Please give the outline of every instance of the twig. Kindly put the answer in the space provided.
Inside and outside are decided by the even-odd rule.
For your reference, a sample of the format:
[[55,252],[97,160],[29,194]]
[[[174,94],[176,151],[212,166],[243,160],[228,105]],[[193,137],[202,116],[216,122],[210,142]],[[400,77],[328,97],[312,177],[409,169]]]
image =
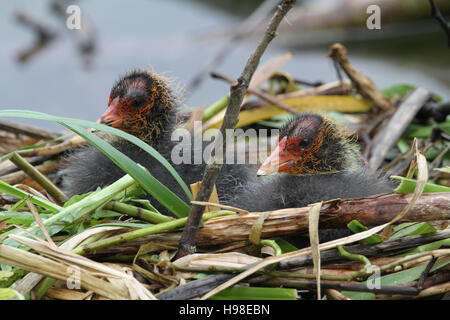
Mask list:
[[[80,19],[80,29],[68,30],[68,32],[72,37],[77,48],[83,63],[83,65],[86,69],[90,68],[92,64],[92,60],[97,50],[97,41],[95,29],[92,21],[88,18],[86,14],[81,14]],[[66,30],[66,26],[67,16],[66,10],[69,6],[73,4],[74,0],[51,0],[50,5],[52,10],[59,19]]]
[[235,42],[239,41],[244,36],[249,33],[250,33],[259,26],[262,21],[278,3],[278,0],[269,0],[263,2],[246,20],[238,25],[233,33],[224,41],[223,46],[219,49],[217,54],[194,76],[187,87],[186,91],[191,92],[195,90],[209,73],[221,63],[234,46]]
[[[434,233],[424,235],[412,236],[407,237],[395,240],[390,240],[374,245],[361,245],[349,247],[345,250],[353,254],[358,254],[373,258],[381,256],[385,256],[424,244],[445,239],[450,237],[450,229],[442,231],[438,231]],[[306,266],[312,264],[312,256],[305,256],[299,258],[291,259],[280,262],[279,267],[281,269],[288,269]],[[321,259],[323,264],[335,263],[341,261],[342,257],[336,248],[325,252],[321,252]]]
[[[280,23],[286,14],[293,6],[295,0],[284,0],[275,13],[270,22],[262,39],[254,52],[250,57],[241,75],[235,83],[230,87],[230,98],[223,122],[222,122],[219,134],[225,137],[226,129],[233,129],[238,121],[238,116],[242,102],[248,86],[263,54],[269,44],[276,35],[276,31]],[[204,206],[193,205],[180,241],[179,256],[183,256],[195,251],[195,242],[204,209]],[[215,158],[211,163],[207,165],[201,185],[195,200],[198,201],[208,201],[218,176],[222,167],[222,159]],[[223,151],[218,153],[223,155],[226,147],[226,141],[223,139],[216,139],[214,149]]]
[[414,118],[417,113],[429,98],[431,94],[428,90],[418,87],[406,98],[398,108],[396,112],[387,125],[376,137],[373,143],[373,147],[371,151],[371,156],[369,162],[369,167],[375,170],[380,166],[388,152],[396,142],[405,129]]
[[344,295],[339,291],[335,289],[326,289],[325,292],[327,296],[334,300],[351,300],[351,299]]
[[38,128],[31,126],[18,123],[10,122],[11,121],[0,120],[0,130],[3,130],[17,134],[22,134],[33,138],[40,139],[46,139],[44,140],[54,139],[60,135],[45,129]]
[[435,4],[433,0],[429,0],[431,9],[431,14],[438,22],[441,26],[445,33],[448,39],[448,45],[450,48],[450,23],[445,20],[442,14],[439,9]]
[[435,295],[440,294],[447,292],[450,292],[450,281],[448,281],[448,282],[431,287],[428,288],[421,291],[417,297],[418,298]]
[[147,221],[151,223],[160,223],[172,221],[173,219],[165,215],[160,214],[152,211],[131,205],[119,202],[112,200],[103,207],[103,209],[113,210],[118,212],[123,213],[141,220]]
[[[16,171],[18,172],[14,172],[0,176],[0,180],[5,182],[11,185],[20,184],[24,182],[28,177],[26,173],[22,171]],[[48,174],[57,171],[61,166],[61,162],[51,161],[53,162],[46,163],[35,167],[40,173],[44,174]]]
[[313,82],[301,79],[295,78],[294,77],[294,82],[297,83],[308,86],[313,87],[318,87],[323,85],[325,84],[321,81],[317,81]]
[[[181,218],[166,222],[160,223],[136,230],[124,233],[114,236],[96,241],[77,248],[73,250],[73,252],[82,255],[88,254],[98,249],[144,236],[157,233],[168,231],[182,227],[186,224],[187,218]],[[227,212],[219,211],[205,214],[203,218],[205,220],[215,217],[230,214]]]
[[338,81],[329,82],[313,88],[291,92],[290,93],[277,95],[277,99],[281,100],[300,97],[304,96],[327,95],[346,95],[352,90],[353,86],[350,80],[346,79],[341,83]]
[[[379,225],[394,218],[409,202],[412,195],[389,194],[370,198],[345,200],[335,200],[324,203],[321,210],[320,223],[320,228],[345,228],[351,220],[356,219],[365,225]],[[247,240],[252,226],[262,213],[257,213],[242,214],[216,218],[207,221],[199,231],[196,241],[198,246],[206,246],[231,243],[231,242]],[[263,226],[261,238],[269,238],[307,232],[308,224],[307,219],[308,207],[304,208],[294,208],[271,211]],[[437,193],[423,194],[416,203],[414,207],[409,210],[403,221],[445,220],[450,218],[450,193]],[[175,245],[180,242],[180,233],[170,233],[142,238],[133,242],[124,243],[125,248],[118,246],[110,249],[109,253],[120,251],[135,252],[136,249],[130,250],[131,248],[150,241]],[[353,252],[348,248],[348,252]]]
[[55,248],[57,247],[50,235],[45,227],[39,214],[35,206],[28,200],[26,200],[27,205],[36,221],[41,231],[44,235],[47,241],[51,247]]
[[[390,294],[413,295],[417,295],[418,289],[407,286],[381,286],[377,288],[369,288],[366,284],[352,283],[339,283],[327,281],[321,281],[321,289],[334,289],[340,291],[370,292],[378,294]],[[315,289],[316,285],[316,281],[306,280],[288,279],[268,277],[266,275],[249,280],[249,283],[254,284],[261,284],[275,286],[280,286],[294,288]]]
[[31,149],[26,149],[17,151],[17,153],[24,157],[39,156],[44,156],[55,155],[65,151],[69,149],[77,147],[82,145],[86,143],[84,139],[78,136],[76,136],[54,145],[47,145],[42,147]]
[[199,205],[204,206],[209,206],[223,209],[230,210],[242,213],[249,213],[249,211],[237,208],[230,206],[217,203],[208,202],[196,201],[191,201],[191,204]]
[[[275,97],[265,93],[260,90],[256,89],[248,88],[248,92],[255,95],[269,103],[273,104],[291,113],[296,114],[300,113],[299,111],[284,103],[282,101]],[[221,79],[226,81],[231,84],[232,84],[236,81],[220,73],[216,72],[211,72],[211,76],[214,78]]]
[[372,81],[357,70],[350,64],[346,56],[346,50],[344,46],[338,43],[335,43],[330,48],[329,57],[331,58],[339,64],[353,83],[360,94],[374,103],[374,106],[379,109],[387,111],[393,109],[393,107],[389,100],[376,88]]
[[425,269],[422,273],[418,281],[417,285],[417,289],[420,291],[421,291],[426,278],[431,269],[434,265],[437,260],[437,257],[433,257],[428,263]]
[[14,14],[17,22],[29,28],[33,31],[35,35],[35,39],[33,44],[28,48],[21,51],[18,55],[17,60],[22,63],[26,62],[36,54],[38,53],[50,44],[58,35],[52,28],[44,24],[29,16],[24,11],[19,11]]
[[67,196],[55,185],[44,175],[30,164],[23,158],[14,151],[8,159],[15,164],[19,168],[23,170],[26,174],[32,178],[41,186],[53,197],[60,203],[64,203],[68,200]]
[[[35,156],[37,157],[32,157],[27,159],[27,160],[31,165],[35,166],[40,164],[50,159],[52,157],[44,156]],[[2,176],[15,172],[18,170],[16,166],[14,165],[8,165],[10,166],[6,166],[1,169],[0,170],[0,180]]]
[[157,296],[158,299],[163,300],[185,300],[194,298],[202,295],[221,284],[230,279],[235,275],[231,274],[221,274],[211,276],[198,280],[192,281],[188,283],[175,288],[169,291],[163,293]]

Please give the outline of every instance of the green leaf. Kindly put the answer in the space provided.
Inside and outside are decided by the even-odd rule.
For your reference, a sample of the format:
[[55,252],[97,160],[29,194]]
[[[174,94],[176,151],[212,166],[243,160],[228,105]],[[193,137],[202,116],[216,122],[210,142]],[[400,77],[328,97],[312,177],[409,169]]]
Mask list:
[[172,212],[179,217],[184,217],[188,215],[190,211],[190,206],[188,205],[155,178],[143,167],[137,164],[124,154],[113,147],[108,143],[94,134],[77,125],[72,125],[64,121],[57,121],[59,122],[68,128],[81,136],[107,156],[119,167],[127,173],[141,185],[141,187]]
[[434,170],[436,170],[446,173],[450,173],[450,166],[443,168],[437,168]]
[[[416,180],[398,176],[391,176],[391,178],[401,181],[400,185],[395,189],[395,192],[405,194],[410,193],[414,193],[414,190],[416,186]],[[435,184],[431,183],[427,183],[424,188],[423,193],[444,192],[450,192],[450,188],[445,186]]]
[[6,288],[0,288],[0,300],[12,300],[10,299],[24,300],[24,297],[18,292],[12,289]]
[[118,136],[127,140],[135,144],[148,153],[157,160],[169,171],[185,192],[189,200],[193,200],[192,194],[187,186],[175,170],[166,159],[162,156],[153,148],[136,137],[121,130],[93,122],[84,120],[62,117],[58,117],[39,112],[24,110],[0,110],[0,117],[18,117],[35,119],[58,122],[59,123],[64,122],[68,124],[72,124],[81,126],[85,128],[92,128]]
[[61,207],[47,200],[28,193],[10,185],[0,180],[0,192],[16,197],[20,199],[24,198],[24,197],[28,196],[30,200],[33,204],[41,206],[45,208],[54,212],[58,211],[62,208]]
[[400,138],[397,142],[397,146],[400,151],[400,153],[404,154],[408,152],[410,150],[410,146],[409,145],[404,139]]
[[[357,220],[353,220],[347,224],[347,226],[352,232],[357,233],[361,232],[366,231],[369,229]],[[383,241],[379,236],[375,235],[372,235],[364,239],[368,244],[374,244],[379,243]]]
[[73,204],[92,194],[101,190],[101,188],[98,188],[94,191],[88,192],[80,195],[76,195],[72,196],[69,200],[65,202],[63,206],[64,208],[68,207]]
[[219,112],[225,108],[228,104],[229,99],[229,95],[228,95],[215,102],[210,106],[204,110],[202,118],[203,123],[204,122],[210,119]]
[[111,226],[125,227],[130,228],[140,229],[148,227],[152,225],[153,224],[146,223],[148,224],[140,223],[119,223],[111,222],[109,223],[104,223],[98,224],[87,229],[98,227]]
[[380,91],[389,99],[392,98],[395,94],[399,96],[400,98],[404,98],[407,94],[410,91],[414,90],[415,86],[407,84],[399,84],[384,89]]
[[6,280],[14,275],[14,272],[8,271],[0,271],[0,282]]
[[[5,220],[3,219],[8,219],[6,223],[9,224],[15,224],[19,225],[23,227],[28,227],[34,223],[35,219],[33,215],[29,212],[3,211],[5,212],[0,212],[0,221]],[[52,215],[46,214],[40,214],[41,218],[45,219],[46,218],[50,217]]]
[[276,238],[275,240],[278,245],[281,249],[282,253],[286,253],[298,250],[299,249],[287,241],[281,238]]
[[[405,130],[402,135],[403,138],[413,139],[415,137],[419,138],[423,138],[425,139],[430,137],[433,127],[432,125],[426,125],[410,124]],[[448,120],[447,121],[434,125],[440,128],[448,134],[450,134],[450,121]]]
[[[428,263],[425,263],[418,266],[402,271],[380,277],[380,286],[392,286],[399,285],[414,281],[420,278],[421,274],[425,269]],[[343,294],[350,298],[354,300],[369,300],[375,298],[375,294],[368,292],[358,292],[342,291]],[[429,272],[433,272],[443,267],[444,267],[450,263],[450,258],[438,260]],[[369,282],[369,280],[362,283],[367,285]]]
[[211,300],[297,300],[297,289],[281,288],[274,288],[252,287],[246,287],[234,286],[226,289],[209,298]]
[[399,230],[392,235],[389,240],[393,240],[401,238],[407,236],[421,235],[435,232],[436,230],[426,222],[422,222],[418,223],[414,223],[402,224],[396,227],[400,227]]

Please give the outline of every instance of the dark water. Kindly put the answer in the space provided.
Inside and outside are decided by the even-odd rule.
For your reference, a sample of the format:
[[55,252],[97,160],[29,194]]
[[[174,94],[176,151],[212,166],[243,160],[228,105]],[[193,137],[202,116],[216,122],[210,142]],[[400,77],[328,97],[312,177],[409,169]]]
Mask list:
[[[181,85],[187,84],[196,73],[221,47],[220,39],[216,41],[203,41],[199,40],[206,32],[225,29],[241,19],[225,11],[197,1],[156,0],[108,1],[83,1],[80,5],[83,13],[87,14],[93,22],[97,31],[99,48],[92,69],[88,72],[84,70],[73,43],[59,21],[49,13],[47,1],[2,1],[2,9],[0,13],[0,94],[1,98],[0,109],[30,109],[63,116],[95,120],[105,107],[110,88],[119,75],[135,67],[150,67],[178,80]],[[350,53],[351,63],[368,76],[381,88],[400,83],[408,83],[425,86],[446,98],[450,98],[450,79],[448,75],[448,61],[446,68],[431,64],[421,64],[420,59],[408,59],[408,51],[399,57],[394,50],[382,56],[376,53],[383,51],[382,47],[376,50],[356,50]],[[18,50],[28,45],[33,39],[32,32],[14,23],[13,11],[20,8],[47,23],[59,28],[61,37],[27,64],[21,66],[14,60]],[[330,81],[336,79],[334,68],[326,57],[327,47],[296,52],[295,56],[284,68],[298,78],[314,81]],[[228,92],[228,84],[208,78],[186,101],[186,107],[203,107],[219,99]],[[247,43],[238,46],[217,70],[233,77],[238,76],[255,44]],[[263,61],[285,51],[275,41],[263,57]],[[55,124],[46,122],[24,121],[51,128],[60,128]]]

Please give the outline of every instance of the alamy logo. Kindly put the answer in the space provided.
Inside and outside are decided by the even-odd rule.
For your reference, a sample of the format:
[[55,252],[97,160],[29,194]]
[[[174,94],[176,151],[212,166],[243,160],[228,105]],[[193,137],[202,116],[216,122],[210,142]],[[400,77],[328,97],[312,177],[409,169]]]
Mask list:
[[79,6],[77,5],[71,5],[67,7],[66,12],[69,15],[66,21],[66,25],[68,29],[72,30],[76,29],[77,30],[81,29],[81,10]]
[[377,5],[369,5],[366,10],[366,13],[371,15],[367,18],[366,23],[366,25],[369,30],[373,30],[377,29],[377,30],[381,29],[381,10],[379,6]]
[[[258,157],[263,160],[268,156],[267,152],[270,148],[271,138],[279,135],[279,129],[273,129],[269,130],[265,129],[259,129],[258,132],[254,129],[248,129],[244,131],[243,129],[227,129],[224,138],[219,129],[209,129],[203,132],[201,121],[195,121],[193,132],[183,128],[179,128],[173,131],[170,139],[176,143],[172,149],[171,154],[171,159],[174,164],[196,164],[209,163],[212,161],[222,164],[258,164]],[[223,151],[223,142],[226,142],[226,147]]]
[[381,278],[380,280],[381,273],[380,268],[376,266],[372,265],[371,265],[367,268],[367,272],[372,273],[372,275],[368,277],[366,284],[368,289],[380,289],[381,287]]
[[68,278],[67,277],[66,284],[67,288],[71,290],[76,289],[78,290],[81,289],[81,275],[80,270],[78,267],[74,266],[67,268],[67,272],[71,274]]

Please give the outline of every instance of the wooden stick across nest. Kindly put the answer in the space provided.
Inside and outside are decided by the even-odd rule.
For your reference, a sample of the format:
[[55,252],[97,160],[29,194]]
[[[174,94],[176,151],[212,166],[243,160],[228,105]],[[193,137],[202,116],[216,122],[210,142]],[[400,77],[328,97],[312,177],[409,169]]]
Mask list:
[[[320,228],[345,228],[349,221],[355,219],[367,226],[380,225],[390,221],[402,211],[412,198],[413,194],[384,194],[366,198],[326,201],[322,206],[320,216]],[[217,245],[248,240],[250,230],[254,223],[261,214],[260,212],[247,213],[213,218],[205,222],[203,226],[199,231],[196,245],[203,246]],[[261,233],[261,238],[269,238],[297,233],[303,233],[308,231],[308,207],[293,208],[271,211],[264,223]],[[450,219],[450,193],[430,193],[422,194],[415,204],[399,222],[416,221],[425,221],[446,220]],[[123,243],[97,250],[97,254],[120,252],[124,254],[137,251],[138,246],[149,242],[161,243],[176,246],[180,240],[181,232],[168,232],[139,238]]]

